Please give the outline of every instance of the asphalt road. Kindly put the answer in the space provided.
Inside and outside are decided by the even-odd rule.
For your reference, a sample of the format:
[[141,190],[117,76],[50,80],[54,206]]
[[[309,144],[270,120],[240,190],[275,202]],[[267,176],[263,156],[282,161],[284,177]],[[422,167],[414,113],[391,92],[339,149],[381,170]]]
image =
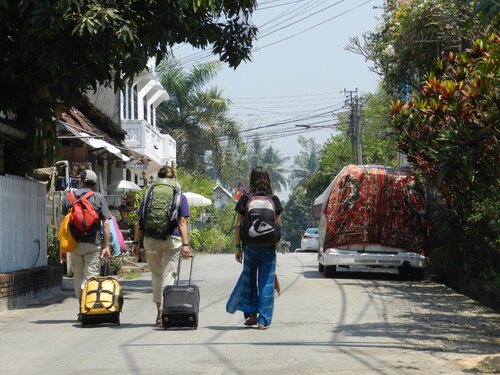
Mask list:
[[316,255],[312,253],[278,254],[278,270],[283,290],[281,296],[276,299],[273,325],[266,331],[243,327],[242,314],[229,315],[225,311],[225,304],[241,269],[232,255],[200,255],[195,258],[194,281],[201,289],[200,325],[197,330],[165,330],[154,325],[155,311],[151,298],[150,273],[136,280],[120,280],[125,292],[125,303],[120,326],[100,325],[82,328],[76,320],[77,302],[67,288],[64,292],[66,296],[60,303],[0,313],[0,366],[2,374],[121,374],[316,374],[399,374],[467,374],[457,361],[481,355],[500,353],[500,316],[465,297],[430,281],[417,282],[399,281],[394,273],[343,273],[334,279],[326,279],[317,270]]

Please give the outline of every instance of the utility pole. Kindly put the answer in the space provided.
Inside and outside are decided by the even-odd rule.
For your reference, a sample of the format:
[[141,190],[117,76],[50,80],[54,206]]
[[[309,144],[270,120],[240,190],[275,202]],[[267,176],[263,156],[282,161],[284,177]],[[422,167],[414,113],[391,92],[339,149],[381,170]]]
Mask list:
[[344,93],[347,97],[346,104],[350,109],[349,124],[350,122],[349,133],[351,144],[351,148],[353,163],[358,165],[362,163],[362,151],[361,132],[360,125],[359,106],[358,89],[354,90],[345,90],[344,88]]

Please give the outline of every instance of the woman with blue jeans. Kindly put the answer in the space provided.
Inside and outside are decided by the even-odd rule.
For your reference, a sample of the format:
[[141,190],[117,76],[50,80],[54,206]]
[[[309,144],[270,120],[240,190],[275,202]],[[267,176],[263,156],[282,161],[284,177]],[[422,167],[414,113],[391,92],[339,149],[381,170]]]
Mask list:
[[[243,269],[235,287],[226,305],[227,312],[232,313],[236,311],[242,311],[245,315],[245,326],[257,325],[258,329],[267,329],[272,321],[274,302],[274,294],[276,259],[276,249],[275,244],[264,246],[258,246],[244,245],[243,252],[240,244],[242,240],[240,230],[243,224],[249,196],[245,194],[239,200],[235,208],[238,214],[235,231],[235,257],[237,262],[242,263],[244,253]],[[283,210],[281,203],[278,197],[272,194],[272,187],[268,171],[262,167],[257,167],[252,170],[250,177],[250,192],[252,196],[269,196],[272,200],[276,215],[276,224],[279,220],[279,216]]]

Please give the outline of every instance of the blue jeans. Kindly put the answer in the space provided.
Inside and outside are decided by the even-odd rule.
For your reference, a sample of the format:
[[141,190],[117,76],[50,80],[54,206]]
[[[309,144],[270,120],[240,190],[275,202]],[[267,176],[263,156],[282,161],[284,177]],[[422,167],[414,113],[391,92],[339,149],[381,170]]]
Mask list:
[[231,295],[227,303],[226,308],[227,312],[232,313],[236,311],[241,311],[248,314],[253,313],[258,313],[258,323],[268,326],[271,324],[274,305],[274,286],[276,262],[276,256],[275,246],[259,247],[244,246],[244,255],[243,270]]

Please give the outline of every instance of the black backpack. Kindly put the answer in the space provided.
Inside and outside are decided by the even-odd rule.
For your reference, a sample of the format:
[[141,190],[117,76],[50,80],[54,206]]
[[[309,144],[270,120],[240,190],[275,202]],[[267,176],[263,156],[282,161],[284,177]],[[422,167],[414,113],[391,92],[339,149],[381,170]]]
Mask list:
[[278,242],[281,236],[281,231],[276,219],[276,210],[272,195],[257,195],[249,194],[242,226],[243,242],[247,245],[259,247],[269,246]]

